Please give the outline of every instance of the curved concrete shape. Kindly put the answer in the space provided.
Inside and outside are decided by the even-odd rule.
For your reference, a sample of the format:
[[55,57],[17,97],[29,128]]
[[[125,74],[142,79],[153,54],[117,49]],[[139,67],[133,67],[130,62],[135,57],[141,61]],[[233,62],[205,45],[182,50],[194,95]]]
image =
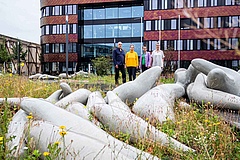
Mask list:
[[84,105],[78,102],[73,102],[73,103],[67,106],[66,110],[85,119],[90,121],[95,124],[95,125],[99,127],[101,126],[98,120],[90,114],[88,109],[87,106]]
[[113,91],[108,91],[107,94],[107,101],[110,106],[125,110],[126,111],[131,112],[130,108],[123,102],[122,101]]
[[106,104],[106,103],[101,94],[99,91],[94,91],[96,92],[91,92],[93,93],[89,94],[86,106],[87,106],[87,107],[90,111],[92,107],[96,104]]
[[58,90],[53,93],[47,98],[45,99],[48,101],[54,104],[55,103],[59,101],[60,100],[60,96],[61,96],[63,92],[62,89],[60,89]]
[[63,93],[63,97],[64,97],[72,93],[73,92],[71,88],[67,83],[63,82],[60,83],[60,88],[62,89]]
[[238,86],[231,86],[234,84],[233,79],[229,78],[229,77],[222,69],[216,68],[214,69],[213,69],[208,73],[206,81],[206,86],[209,88],[218,90],[229,93],[237,93],[239,90],[240,89],[236,87]]
[[126,100],[131,103],[133,103],[136,99],[137,98],[141,97],[142,95],[155,86],[156,86],[156,81],[157,83],[159,79],[162,71],[160,67],[158,65],[147,70],[141,74],[133,81],[128,82],[121,85],[117,87],[113,90],[114,94],[115,92],[123,102],[126,102]]
[[29,79],[38,79],[42,74],[41,73],[37,73],[37,74],[29,76]]
[[189,69],[181,68],[178,69],[174,72],[174,76],[175,82],[177,84],[183,85],[183,86],[185,89],[185,91],[187,87],[190,83],[194,82],[194,81],[196,77],[200,72],[197,70],[190,64],[191,65],[187,68]]
[[93,111],[92,111],[94,114],[99,120],[101,122],[108,127],[110,131],[125,133],[130,135],[130,140],[133,142],[138,142],[138,141],[143,139],[151,142],[155,142],[170,147],[172,146],[174,149],[186,151],[194,151],[194,150],[190,148],[176,140],[168,136],[164,133],[158,130],[139,117],[132,113],[118,108],[112,107],[106,104],[104,105],[97,105],[93,107]]
[[85,119],[88,120],[89,120],[90,115],[88,109],[81,103],[77,102],[73,102],[73,103],[67,106],[66,110]]
[[70,132],[74,132],[81,135],[86,136],[92,139],[96,140],[96,142],[100,143],[104,143],[105,146],[109,146],[114,152],[122,154],[130,159],[138,159],[140,155],[142,160],[143,159],[149,159],[154,158],[153,156],[145,152],[143,152],[129,145],[118,140],[107,133],[90,122],[59,107],[58,107],[51,103],[43,100],[32,98],[28,98],[30,99],[23,100],[20,105],[20,106],[24,111],[28,113],[32,113],[34,117],[38,117],[45,121],[47,121],[54,125],[59,126],[63,125],[66,126],[68,131]]
[[0,98],[0,104],[2,104],[6,102],[11,106],[13,107],[15,105],[19,105],[21,102],[22,101],[25,99],[29,98],[28,97],[25,97],[21,98]]
[[148,118],[151,124],[152,123],[153,124],[157,122],[162,122],[167,120],[167,118],[168,118],[174,121],[174,113],[173,108],[175,100],[175,99],[180,97],[184,95],[185,94],[185,90],[183,86],[178,84],[163,84],[158,86],[157,86],[152,89],[139,98],[132,108],[132,111],[137,115],[143,118],[144,119]]
[[83,104],[86,104],[88,97],[90,94],[92,92],[86,89],[79,89],[75,91],[63,98],[56,103],[55,104],[55,105],[60,107],[62,108],[66,108],[67,106],[68,105],[72,103],[73,102],[79,102]]
[[66,73],[62,73],[57,76],[60,78],[65,78],[63,79],[70,78],[71,78],[71,75],[68,75],[67,77]]
[[[64,149],[62,138],[59,134],[59,127],[55,125],[53,125],[47,122],[40,121],[36,121],[31,125],[30,132],[30,136],[34,138],[35,142],[35,144],[40,151],[42,153],[48,150],[48,146],[51,142],[53,145],[56,141],[60,142],[59,146],[61,147],[61,153],[69,153],[64,156],[63,154],[59,154],[59,158],[68,160],[73,159],[81,160],[82,159],[90,159],[88,160],[97,159],[106,159],[104,160],[111,159],[124,159],[129,160],[131,159],[127,157],[120,153],[115,152],[107,145],[95,139],[93,139],[85,135],[79,134],[75,132],[67,131],[67,133],[64,137],[64,142],[66,147]],[[63,150],[66,149],[66,151]]]
[[[25,138],[25,133],[27,129],[28,125],[28,120],[26,117],[28,116],[21,108],[13,117],[11,122],[10,123],[8,127],[8,132],[6,136],[6,138],[15,137],[8,141],[7,142],[8,150],[12,150],[14,152],[10,153],[16,158],[22,156],[24,153],[24,148],[26,145],[24,140]],[[16,149],[13,148],[16,147]]]
[[[229,80],[225,82],[225,84],[219,84],[219,86],[217,88],[222,91],[227,90],[229,94],[230,93],[239,96],[240,96],[240,74],[237,72],[231,69],[217,65],[203,59],[193,59],[191,63],[193,66],[195,68],[206,75],[208,75],[212,70],[217,68],[222,70],[221,74],[217,76],[225,76],[221,78],[226,78],[226,80]],[[228,87],[226,90],[226,86]],[[224,72],[225,74],[222,73]]]
[[227,108],[236,110],[240,110],[240,97],[235,95],[231,94],[225,92],[212,89],[208,88],[207,89],[206,82],[205,82],[207,77],[203,74],[199,74],[196,79],[194,83],[190,84],[187,89],[187,94],[189,98],[190,99],[200,103],[205,102],[210,102],[216,107],[223,108]]

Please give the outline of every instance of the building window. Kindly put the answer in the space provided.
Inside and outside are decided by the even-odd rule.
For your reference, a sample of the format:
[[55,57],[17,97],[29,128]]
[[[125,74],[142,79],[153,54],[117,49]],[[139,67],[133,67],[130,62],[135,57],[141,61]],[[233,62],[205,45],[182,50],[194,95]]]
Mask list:
[[84,9],[84,20],[92,20],[93,18],[93,16],[92,9]]
[[158,9],[158,1],[160,4],[160,1],[158,0],[152,0],[152,10],[154,10]]
[[231,21],[231,27],[238,27],[240,22],[239,23],[240,20],[238,16],[232,16],[231,19],[230,23]]
[[176,19],[172,19],[171,22],[171,29],[173,30],[177,29],[177,24],[176,26],[177,22],[176,24]]
[[143,17],[143,6],[133,6],[132,9],[132,16],[133,18],[138,17]]
[[133,8],[130,7],[122,7],[124,8],[119,8],[119,18],[131,18],[132,17],[131,13],[132,13],[131,9]]
[[118,8],[106,8],[106,19],[109,19],[118,18],[119,14],[118,15],[118,11],[119,13]]
[[94,9],[93,12],[93,18],[94,20],[101,19],[105,19],[106,15],[105,17],[105,9]]
[[151,30],[151,21],[146,21],[146,31]]

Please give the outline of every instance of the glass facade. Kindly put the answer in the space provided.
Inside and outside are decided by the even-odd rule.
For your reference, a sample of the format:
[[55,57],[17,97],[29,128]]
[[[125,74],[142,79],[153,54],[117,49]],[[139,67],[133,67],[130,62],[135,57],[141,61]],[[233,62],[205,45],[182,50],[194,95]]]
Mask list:
[[118,41],[121,41],[123,44],[123,48],[125,52],[129,51],[130,44],[135,44],[135,50],[140,56],[141,50],[141,42],[143,39],[144,26],[143,25],[143,14],[144,12],[143,3],[135,3],[133,4],[125,4],[121,5],[117,4],[109,5],[94,5],[90,7],[88,6],[79,6],[78,14],[79,26],[78,25],[79,30],[78,35],[80,44],[79,45],[79,50],[81,57],[81,69],[86,70],[89,62],[91,65],[90,59],[101,55],[106,56],[112,56],[112,52]]

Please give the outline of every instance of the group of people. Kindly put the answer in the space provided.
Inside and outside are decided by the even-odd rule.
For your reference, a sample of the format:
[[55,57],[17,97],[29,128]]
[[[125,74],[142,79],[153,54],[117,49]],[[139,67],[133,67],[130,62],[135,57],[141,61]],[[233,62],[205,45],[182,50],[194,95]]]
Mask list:
[[139,59],[137,52],[134,51],[134,46],[132,43],[130,46],[130,50],[125,54],[124,50],[122,48],[122,42],[118,42],[118,46],[113,51],[113,61],[115,69],[115,84],[118,85],[119,73],[120,71],[122,74],[122,82],[125,83],[126,81],[126,75],[125,68],[127,68],[127,70],[129,77],[129,81],[133,81],[136,77],[136,73],[138,68],[143,72],[149,68],[156,66],[160,66],[162,70],[163,69],[164,59],[164,54],[162,50],[160,50],[160,44],[158,41],[156,44],[156,49],[151,53],[147,51],[147,48],[145,44],[142,48],[142,52],[143,51]]

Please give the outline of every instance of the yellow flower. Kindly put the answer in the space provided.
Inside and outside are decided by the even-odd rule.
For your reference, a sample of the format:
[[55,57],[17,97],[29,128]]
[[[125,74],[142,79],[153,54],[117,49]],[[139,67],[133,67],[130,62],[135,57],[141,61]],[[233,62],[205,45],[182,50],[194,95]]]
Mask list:
[[58,141],[57,141],[53,144],[58,145],[61,143]]
[[207,119],[203,121],[206,123],[210,121]]
[[21,66],[23,67],[24,65],[23,61],[20,65]]
[[48,152],[44,152],[43,154],[45,157],[50,155],[50,153]]
[[188,120],[183,120],[183,122],[186,122]]
[[147,117],[146,120],[147,121],[150,119]]
[[203,136],[205,134],[202,132],[200,132],[200,135]]
[[58,127],[63,130],[64,129],[67,127],[65,126],[61,125],[63,126]]
[[34,117],[30,115],[26,117],[28,118],[26,119],[32,119]]
[[212,103],[210,102],[206,103],[209,105]]
[[3,137],[0,137],[0,141],[3,141]]
[[216,122],[218,123],[214,123],[213,125],[216,126],[220,124],[220,122]]
[[175,122],[178,124],[182,123],[178,121],[179,122]]
[[85,105],[82,107],[86,109],[88,107]]
[[13,75],[14,74],[10,73],[9,76],[12,77]]
[[58,133],[62,136],[66,135],[68,133],[65,131],[61,131]]

